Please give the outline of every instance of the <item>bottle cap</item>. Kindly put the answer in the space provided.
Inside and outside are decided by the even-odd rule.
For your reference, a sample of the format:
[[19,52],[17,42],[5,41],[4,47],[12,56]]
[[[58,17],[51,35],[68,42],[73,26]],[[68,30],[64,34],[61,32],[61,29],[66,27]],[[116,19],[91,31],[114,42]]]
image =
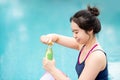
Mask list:
[[53,44],[52,39],[50,39],[48,45],[52,46],[54,43]]

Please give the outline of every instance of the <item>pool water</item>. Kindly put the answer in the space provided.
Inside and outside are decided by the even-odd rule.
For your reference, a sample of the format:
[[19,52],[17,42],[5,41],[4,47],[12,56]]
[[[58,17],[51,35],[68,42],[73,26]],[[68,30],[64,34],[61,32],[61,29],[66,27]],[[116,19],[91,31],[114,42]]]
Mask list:
[[[119,24],[120,18],[120,9],[116,6],[119,6],[119,1],[113,0],[115,1],[109,0],[104,1],[102,0],[98,1],[94,0],[77,0],[79,1],[71,0],[19,0],[0,0],[0,18],[1,16],[0,23],[0,80],[39,80],[41,76],[45,73],[45,71],[42,66],[42,60],[45,55],[45,52],[47,48],[47,45],[41,43],[39,39],[41,35],[51,33],[56,33],[68,36],[72,36],[72,32],[70,26],[69,18],[77,11],[81,9],[85,8],[88,3],[97,6],[101,9],[101,14],[99,17],[100,21],[101,19],[102,26],[102,30],[97,36],[102,46],[107,54],[109,67],[109,79],[112,80],[119,80],[120,70],[119,71],[120,61],[120,45],[119,47],[120,36],[119,38],[120,32]],[[75,65],[77,60],[78,52],[78,51],[61,46],[55,43],[53,47],[54,57],[56,61],[56,66],[65,73],[72,79],[70,80],[77,80],[77,75],[75,71]],[[114,2],[116,5],[113,6]]]

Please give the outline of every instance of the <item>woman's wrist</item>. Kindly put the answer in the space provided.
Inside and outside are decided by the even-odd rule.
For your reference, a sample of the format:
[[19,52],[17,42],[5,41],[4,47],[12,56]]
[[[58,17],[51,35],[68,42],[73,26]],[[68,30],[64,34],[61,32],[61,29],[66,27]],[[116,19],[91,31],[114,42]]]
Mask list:
[[51,34],[46,35],[53,40],[51,41],[53,42],[57,42],[59,38],[58,35],[58,34],[53,33]]
[[53,36],[53,42],[57,42],[59,39],[58,35],[57,34],[53,34],[54,38]]
[[54,73],[56,71],[56,67],[55,66],[51,66],[51,68],[49,70],[50,73]]

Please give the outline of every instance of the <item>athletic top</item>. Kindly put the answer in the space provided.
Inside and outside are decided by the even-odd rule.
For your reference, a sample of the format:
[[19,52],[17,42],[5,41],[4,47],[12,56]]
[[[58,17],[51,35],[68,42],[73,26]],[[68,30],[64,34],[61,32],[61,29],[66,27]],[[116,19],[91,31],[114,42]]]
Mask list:
[[[85,65],[85,61],[89,55],[90,53],[91,55],[91,53],[96,46],[98,46],[98,44],[95,44],[88,53],[83,62],[81,63],[79,62],[80,54],[81,54],[84,47],[84,45],[82,48],[79,54],[78,59],[76,64],[76,68],[75,66],[76,70],[76,71],[78,75],[78,79],[79,77],[80,76],[83,69]],[[108,64],[106,62],[106,66],[104,70],[100,71],[96,78],[94,79],[97,80],[108,80]],[[93,51],[99,51],[97,50],[102,51],[106,56],[106,53],[100,49],[97,49]]]

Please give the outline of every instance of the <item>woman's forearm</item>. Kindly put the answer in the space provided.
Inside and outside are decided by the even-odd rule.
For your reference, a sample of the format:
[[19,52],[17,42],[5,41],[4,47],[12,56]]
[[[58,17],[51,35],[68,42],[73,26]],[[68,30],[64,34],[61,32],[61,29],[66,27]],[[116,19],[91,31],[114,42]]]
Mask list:
[[57,43],[66,47],[67,47],[79,50],[79,46],[75,39],[72,37],[70,37],[62,35],[57,34],[53,34],[53,42]]
[[55,68],[50,72],[55,79],[56,80],[70,80],[65,74],[58,69],[56,68]]
[[69,37],[57,34],[50,34],[46,35],[42,35],[40,38],[41,42],[46,43],[44,44],[49,44],[50,40],[51,41],[55,43],[57,43],[63,46],[75,49],[79,50],[80,44],[78,44],[76,40],[74,39],[76,38],[70,37]]

